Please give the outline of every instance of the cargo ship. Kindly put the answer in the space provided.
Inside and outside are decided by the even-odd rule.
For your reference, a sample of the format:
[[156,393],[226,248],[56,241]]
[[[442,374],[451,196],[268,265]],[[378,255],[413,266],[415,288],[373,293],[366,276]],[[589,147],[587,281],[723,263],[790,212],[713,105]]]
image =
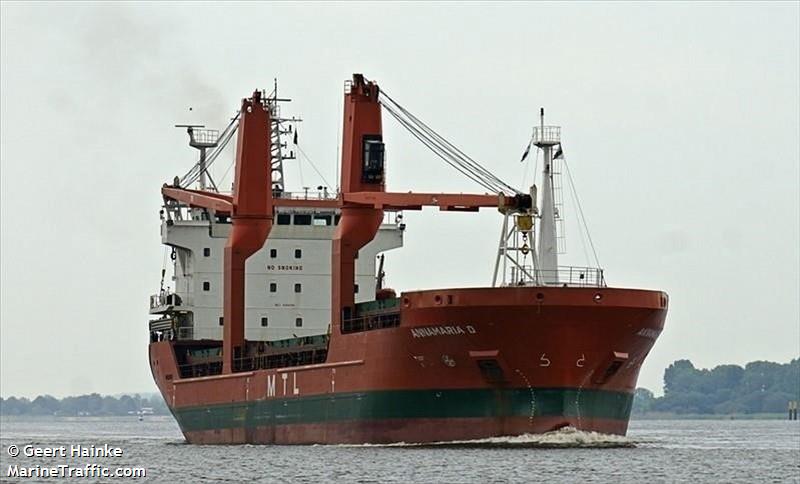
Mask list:
[[[284,185],[283,165],[303,151],[297,140],[297,118],[282,117],[277,89],[252,93],[223,132],[187,125],[191,146],[200,151],[199,161],[186,175],[162,186],[161,237],[166,250],[160,290],[150,298],[149,361],[155,382],[189,444],[261,444],[422,443],[541,433],[566,427],[619,435],[626,434],[639,369],[663,328],[669,296],[662,291],[608,287],[601,268],[559,266],[561,212],[559,166],[562,157],[560,127],[545,125],[543,111],[527,148],[542,154],[541,184],[519,192],[444,139],[361,74],[345,82],[339,187],[289,192]],[[426,207],[449,211],[497,210],[502,226],[492,284],[485,287],[424,289],[397,293],[385,284],[384,253],[402,247],[406,226],[401,212]],[[443,161],[485,188],[484,194],[387,192],[382,113],[387,112]],[[219,190],[208,169],[235,134],[232,193]]]

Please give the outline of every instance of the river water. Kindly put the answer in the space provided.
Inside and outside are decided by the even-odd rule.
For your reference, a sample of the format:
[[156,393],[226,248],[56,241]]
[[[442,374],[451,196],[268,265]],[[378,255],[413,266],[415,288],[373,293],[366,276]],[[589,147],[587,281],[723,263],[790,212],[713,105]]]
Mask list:
[[[134,417],[33,419],[5,418],[0,421],[0,442],[2,446],[0,482],[112,482],[96,477],[67,479],[9,477],[9,469],[48,467],[66,464],[81,470],[93,463],[112,469],[130,467],[145,468],[146,476],[135,482],[199,483],[204,482],[314,482],[377,482],[444,482],[448,483],[487,482],[743,482],[800,482],[800,422],[781,420],[633,420],[627,437],[608,436],[565,429],[551,434],[432,446],[401,445],[381,446],[187,446],[171,417],[146,417],[141,423]],[[66,446],[67,454],[75,444],[120,447],[124,455],[117,457],[25,457],[25,445],[41,448]],[[8,446],[17,446],[21,455],[10,457]],[[127,482],[134,479],[118,478],[114,482]]]

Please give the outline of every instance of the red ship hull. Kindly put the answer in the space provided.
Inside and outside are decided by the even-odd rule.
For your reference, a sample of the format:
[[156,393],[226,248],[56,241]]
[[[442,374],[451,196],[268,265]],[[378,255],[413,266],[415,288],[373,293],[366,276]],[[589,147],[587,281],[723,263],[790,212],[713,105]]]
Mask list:
[[502,288],[448,289],[404,293],[400,299],[400,326],[342,334],[337,327],[332,331],[325,363],[181,379],[173,341],[150,343],[150,363],[155,380],[189,443],[208,444],[262,443],[267,444],[435,442],[540,433],[568,426],[583,430],[625,435],[639,369],[663,327],[669,300],[664,292],[627,289],[554,287],[506,287]]

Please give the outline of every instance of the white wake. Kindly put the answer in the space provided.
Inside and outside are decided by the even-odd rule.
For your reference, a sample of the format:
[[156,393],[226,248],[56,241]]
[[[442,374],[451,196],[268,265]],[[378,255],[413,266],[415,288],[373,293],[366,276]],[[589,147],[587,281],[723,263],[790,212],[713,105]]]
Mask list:
[[570,426],[542,434],[526,434],[515,436],[507,436],[468,440],[460,440],[424,443],[411,443],[401,442],[385,444],[345,444],[342,446],[353,447],[453,447],[468,448],[472,447],[483,448],[491,447],[504,448],[618,448],[635,447],[635,441],[625,436],[598,433],[593,431],[583,431]]

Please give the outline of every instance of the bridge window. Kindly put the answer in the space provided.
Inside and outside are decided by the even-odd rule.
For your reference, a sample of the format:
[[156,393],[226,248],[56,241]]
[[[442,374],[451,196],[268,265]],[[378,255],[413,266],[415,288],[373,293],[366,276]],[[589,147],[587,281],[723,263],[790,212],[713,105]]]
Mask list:
[[302,291],[302,287],[300,283],[295,283],[294,286],[294,292],[297,293],[301,293]]
[[261,320],[261,326],[264,327],[268,327],[268,318],[266,317],[262,317]]
[[380,135],[365,135],[363,139],[363,161],[361,181],[367,183],[382,183],[384,174],[384,146]]
[[270,249],[270,258],[277,258],[277,249]]
[[302,249],[295,249],[294,253],[294,257],[297,259],[300,259],[302,256]]
[[280,225],[290,225],[291,223],[291,214],[279,213],[277,216],[277,224]]
[[338,225],[340,220],[341,216],[337,214],[334,218],[334,225]]
[[331,224],[331,216],[329,215],[314,215],[313,225],[318,226],[330,226]]
[[311,225],[312,223],[312,216],[309,214],[295,214],[294,217],[294,224],[297,225]]
[[296,317],[295,323],[296,327],[302,327],[303,325],[303,321],[302,317],[298,317],[297,319]]
[[220,316],[219,319],[219,326],[224,326],[224,317]]
[[354,286],[354,293],[357,294],[358,294],[359,290],[359,286],[360,285],[356,284]]
[[272,293],[276,293],[277,291],[277,283],[273,282],[272,281],[269,285],[269,292]]
[[204,247],[203,252],[204,257],[210,257],[211,253],[211,249],[209,248],[205,248]]
[[203,289],[203,291],[210,291],[211,286],[209,281],[204,281],[202,285]]

